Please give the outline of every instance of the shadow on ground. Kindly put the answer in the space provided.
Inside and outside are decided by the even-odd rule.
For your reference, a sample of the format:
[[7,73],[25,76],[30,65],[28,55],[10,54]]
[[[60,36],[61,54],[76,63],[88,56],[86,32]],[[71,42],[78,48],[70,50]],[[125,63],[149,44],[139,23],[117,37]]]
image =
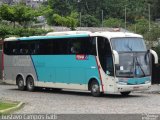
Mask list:
[[[46,88],[38,88],[33,92],[36,93],[46,93],[55,94],[68,95],[81,96],[92,97],[91,93],[89,92],[83,91],[85,92],[77,91],[63,89],[63,90],[58,89]],[[133,96],[132,92],[129,96],[123,96],[119,93],[116,94],[102,94],[101,97],[97,97],[100,98],[110,98],[114,99],[113,98],[117,99],[118,97],[118,99],[125,98],[144,97],[144,95],[140,94],[135,95],[135,92]],[[27,91],[21,91],[17,89],[10,89],[9,90],[16,91],[25,92],[29,92]]]

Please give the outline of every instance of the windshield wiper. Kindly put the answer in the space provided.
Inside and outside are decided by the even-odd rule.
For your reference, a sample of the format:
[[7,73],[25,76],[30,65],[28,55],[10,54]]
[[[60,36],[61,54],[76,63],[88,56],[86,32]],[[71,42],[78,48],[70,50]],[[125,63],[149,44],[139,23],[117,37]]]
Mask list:
[[128,48],[131,52],[132,50],[131,46],[130,48],[129,45],[126,45],[127,49]]
[[[135,56],[136,60],[137,61],[138,65],[141,70],[144,76],[144,78],[146,76],[145,73],[141,65],[140,65],[139,61],[138,61],[137,56]],[[135,66],[135,67],[137,67]],[[135,69],[136,69],[136,68]]]

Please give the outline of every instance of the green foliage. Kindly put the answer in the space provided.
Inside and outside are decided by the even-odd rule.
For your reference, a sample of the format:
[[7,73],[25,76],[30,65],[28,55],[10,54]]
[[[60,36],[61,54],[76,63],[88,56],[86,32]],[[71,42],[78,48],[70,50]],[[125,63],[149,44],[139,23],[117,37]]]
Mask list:
[[15,33],[13,34],[20,36],[20,37],[27,36],[25,37],[29,36],[33,36],[44,35],[48,32],[47,31],[42,29],[28,28],[19,28],[21,29],[17,28],[18,29],[14,31]]
[[47,31],[43,29],[29,28],[18,27],[14,27],[6,25],[4,25],[0,24],[0,39],[3,39],[7,37],[13,36],[17,36],[21,37],[26,36],[33,36],[40,35],[44,35],[49,31]]
[[8,26],[1,24],[0,25],[0,39],[4,39],[7,35],[12,34],[12,29]]
[[[160,55],[160,43],[159,45],[151,49],[155,50],[158,55],[158,58]],[[159,62],[160,62],[160,58],[159,57]]]
[[38,9],[34,9],[28,6],[26,6],[22,4],[18,4],[10,6],[6,4],[4,4],[0,6],[0,17],[2,20],[6,20],[6,21],[14,23],[15,24],[9,24],[9,25],[2,23],[0,25],[0,38],[3,39],[6,37],[11,36],[21,36],[19,37],[25,36],[29,36],[45,34],[47,31],[42,29],[30,28],[28,27],[32,26],[29,24],[33,22],[36,20],[36,17],[44,14],[47,15],[53,11],[49,8],[51,7],[41,7]]
[[120,19],[114,18],[110,18],[105,20],[104,21],[104,26],[113,28],[120,27],[124,27],[124,22]]
[[51,7],[47,5],[48,6],[40,6],[37,11],[39,12],[37,13],[42,13],[39,15],[43,15],[47,20],[47,22],[49,25],[53,25],[51,24],[54,23],[53,15],[54,13],[52,8],[51,10]]
[[152,22],[151,23],[151,27],[149,31],[149,22],[148,20],[143,18],[143,19],[136,20],[136,23],[129,26],[129,30],[139,34],[143,35],[144,39],[146,40],[149,47],[152,47],[158,44],[159,44],[158,40],[160,37],[160,26],[159,26],[156,24]]
[[39,16],[39,15],[43,13],[40,13],[36,10],[28,6],[27,6],[20,4],[12,5],[12,6],[5,4],[4,4],[0,6],[0,15],[3,20],[6,20],[14,23],[15,25],[15,22],[19,23],[21,26],[28,27],[29,23],[35,21],[35,17]]
[[78,18],[77,20],[78,14],[75,12],[71,12],[70,16],[68,16],[66,17],[67,21],[66,26],[70,28],[71,30],[75,30],[78,24]]
[[63,16],[68,16],[71,12],[71,10],[72,12],[71,7],[68,1],[66,0],[48,0],[48,3],[51,8],[52,9],[53,9],[55,13],[60,15]]
[[2,4],[4,5],[0,6],[0,15],[3,20],[12,21],[10,22],[15,22],[16,20],[15,16],[15,12],[12,6],[11,8],[10,6],[6,4]]
[[78,19],[77,18],[78,14],[74,12],[73,12],[68,16],[64,17],[57,14],[54,14],[53,17],[56,23],[60,25],[68,27],[72,30],[76,30],[74,29],[76,28],[78,23]]
[[153,46],[153,42],[156,43],[158,43],[158,39],[160,38],[160,27],[156,25],[155,26],[151,26],[153,27],[149,30],[151,31],[148,31],[148,32],[144,34],[144,36],[146,39],[147,40],[150,42],[151,46]]
[[150,0],[151,6],[151,14],[154,21],[156,18],[160,18],[160,11],[159,13],[160,9],[160,0]]
[[131,24],[131,27],[130,25],[129,30],[133,31],[139,34],[142,34],[143,35],[149,31],[149,21],[146,19],[143,18],[141,19],[136,20],[135,24]]
[[95,16],[90,15],[86,14],[88,15],[83,15],[81,19],[82,19],[81,23],[82,21],[81,26],[84,27],[95,27],[99,26],[100,23],[99,20],[94,17]]
[[63,17],[69,16],[71,13],[71,11],[78,12],[78,13],[81,12],[82,17],[81,22],[81,26],[91,27],[96,26],[94,27],[101,26],[102,16],[102,9],[103,11],[103,18],[107,20],[103,23],[107,24],[104,26],[113,26],[113,27],[117,26],[124,27],[124,23],[123,23],[125,16],[125,8],[126,6],[127,22],[127,26],[131,24],[133,24],[137,23],[137,20],[140,19],[148,19],[148,12],[149,8],[148,7],[148,3],[152,4],[151,5],[151,19],[156,19],[154,18],[160,17],[159,10],[160,10],[159,3],[160,3],[159,0],[112,0],[65,0],[48,0],[48,4],[53,11],[50,14],[47,18],[47,22],[51,25],[58,25],[53,16],[53,14],[57,14]]

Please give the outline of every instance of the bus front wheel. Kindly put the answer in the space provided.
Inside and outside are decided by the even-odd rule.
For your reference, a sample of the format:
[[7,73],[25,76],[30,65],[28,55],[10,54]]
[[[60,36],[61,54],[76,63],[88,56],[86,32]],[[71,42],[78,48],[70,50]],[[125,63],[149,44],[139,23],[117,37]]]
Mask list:
[[121,95],[123,96],[127,96],[132,92],[129,91],[127,92],[121,92]]
[[34,91],[35,87],[34,85],[34,81],[32,77],[30,75],[27,79],[26,83],[27,87],[27,90],[30,91]]
[[18,89],[24,91],[25,90],[24,79],[23,80],[22,76],[19,76],[17,79],[17,83]]
[[92,96],[97,97],[101,96],[100,87],[97,81],[92,81],[91,86],[91,92]]

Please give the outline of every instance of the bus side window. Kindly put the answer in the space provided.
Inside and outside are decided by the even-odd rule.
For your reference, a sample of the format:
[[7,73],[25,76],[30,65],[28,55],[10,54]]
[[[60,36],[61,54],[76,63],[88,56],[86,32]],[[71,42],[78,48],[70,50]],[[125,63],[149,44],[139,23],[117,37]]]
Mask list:
[[28,43],[30,42],[21,41],[18,43],[19,47],[19,53],[17,54],[24,55],[28,55],[29,53],[29,44]]
[[4,45],[4,53],[8,55],[16,55],[17,53],[17,49],[16,42],[5,42]]
[[17,49],[14,48],[13,50],[13,54],[17,54]]
[[88,37],[84,38],[77,38],[71,39],[69,43],[70,49],[70,53],[73,54],[79,54],[92,55],[96,55],[96,44],[95,39]]
[[78,41],[73,41],[72,44],[71,49],[71,53],[75,54],[79,54],[81,51],[81,43]]
[[96,50],[96,38],[94,37],[95,38],[91,38],[88,45],[89,50],[89,54],[93,55],[97,55]]

